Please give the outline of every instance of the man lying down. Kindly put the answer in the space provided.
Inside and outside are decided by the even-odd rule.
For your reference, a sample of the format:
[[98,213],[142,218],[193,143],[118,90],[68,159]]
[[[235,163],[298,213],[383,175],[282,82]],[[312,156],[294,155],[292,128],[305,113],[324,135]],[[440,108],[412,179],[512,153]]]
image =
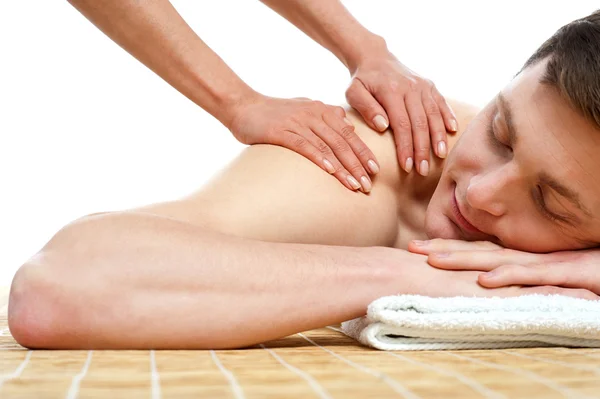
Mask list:
[[[513,296],[531,293],[554,293],[596,299],[600,291],[600,274],[592,272],[600,256],[595,250],[554,253],[595,247],[600,240],[600,122],[600,11],[559,29],[527,62],[522,70],[481,112],[458,102],[451,104],[465,130],[449,138],[450,155],[433,166],[427,178],[399,170],[392,133],[377,134],[349,111],[357,132],[381,162],[370,193],[351,192],[305,158],[282,147],[259,145],[250,147],[195,194],[181,199],[122,211],[87,215],[65,226],[16,273],[10,290],[9,329],[19,344],[32,348],[90,349],[151,348],[191,349],[241,347],[362,316],[370,302],[382,296],[405,293],[432,296]],[[490,270],[504,263],[504,281],[499,283],[481,276],[481,270]],[[419,246],[411,239],[442,238]],[[450,251],[449,257],[432,253]]]

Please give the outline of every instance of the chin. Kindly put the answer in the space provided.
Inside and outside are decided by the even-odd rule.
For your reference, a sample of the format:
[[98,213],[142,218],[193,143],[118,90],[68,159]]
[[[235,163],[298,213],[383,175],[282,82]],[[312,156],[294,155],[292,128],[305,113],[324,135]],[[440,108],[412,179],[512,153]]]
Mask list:
[[444,215],[440,213],[434,214],[431,209],[428,208],[426,213],[424,230],[429,239],[439,238],[448,239],[463,239],[458,236],[455,228],[450,220]]

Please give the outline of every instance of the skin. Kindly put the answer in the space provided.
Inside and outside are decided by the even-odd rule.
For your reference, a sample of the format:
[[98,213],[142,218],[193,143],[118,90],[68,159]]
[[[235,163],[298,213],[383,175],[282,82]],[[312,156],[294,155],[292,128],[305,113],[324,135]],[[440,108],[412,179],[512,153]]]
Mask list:
[[[600,148],[600,133],[594,125],[570,107],[555,89],[540,84],[539,80],[545,68],[545,61],[525,70],[501,91],[512,112],[512,122],[518,134],[517,141],[510,147],[505,110],[498,111],[497,100],[492,100],[473,121],[450,154],[435,192],[428,205],[425,227],[429,237],[493,242],[509,248],[532,252],[547,252],[595,247],[600,240],[600,200],[600,175],[592,172],[598,169],[598,152]],[[556,177],[557,181],[577,193],[588,214],[580,210],[556,191],[537,179],[540,172]],[[458,227],[452,213],[450,199],[455,186],[460,211],[480,232],[474,233]],[[569,216],[576,221],[569,223],[548,217],[537,205],[531,192],[535,192],[540,184],[548,211],[561,216]],[[495,136],[500,145],[490,140],[485,128],[492,121]]]
[[[504,89],[513,106],[532,107],[527,114],[515,112],[515,122],[531,144],[523,149],[515,145],[514,156],[492,152],[493,145],[483,138],[482,122],[490,118],[490,106],[478,114],[466,130],[450,140],[450,158],[434,163],[428,177],[404,173],[398,166],[392,133],[378,134],[360,120],[359,115],[348,111],[358,133],[382,162],[371,193],[349,192],[307,159],[280,146],[252,145],[201,189],[182,199],[128,210],[89,215],[67,224],[17,272],[11,287],[8,314],[10,332],[20,344],[31,348],[130,349],[156,348],[193,349],[241,347],[362,316],[370,302],[382,296],[402,293],[432,296],[512,296],[530,293],[561,294],[597,300],[597,296],[587,290],[540,286],[486,289],[476,282],[481,272],[444,270],[429,266],[426,255],[407,252],[409,241],[435,235],[456,236],[465,233],[453,226],[449,212],[449,182],[457,178],[461,191],[466,186],[470,205],[462,208],[469,217],[490,209],[497,213],[486,228],[505,243],[511,243],[509,234],[517,234],[535,250],[557,244],[566,233],[536,215],[511,215],[526,206],[524,182],[529,182],[529,175],[516,174],[516,165],[533,168],[540,161],[548,172],[559,173],[566,164],[570,183],[591,184],[593,177],[580,170],[589,170],[591,159],[583,156],[593,143],[584,141],[587,126],[557,97],[545,94],[536,82],[541,70],[532,68]],[[461,126],[466,126],[478,111],[472,107],[455,105]],[[513,195],[480,189],[479,182],[496,180]],[[543,151],[562,160],[562,165],[553,164]],[[582,202],[591,207],[589,193],[582,193]],[[579,129],[573,133],[561,130],[568,125]],[[550,124],[551,133],[542,130]]]

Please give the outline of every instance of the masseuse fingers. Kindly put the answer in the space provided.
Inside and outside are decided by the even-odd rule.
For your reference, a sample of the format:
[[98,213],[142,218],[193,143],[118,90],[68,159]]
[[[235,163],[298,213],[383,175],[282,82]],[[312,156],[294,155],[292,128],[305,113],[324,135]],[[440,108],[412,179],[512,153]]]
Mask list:
[[385,108],[389,113],[390,121],[395,140],[397,156],[400,165],[407,173],[411,172],[414,164],[413,151],[413,140],[410,119],[405,105],[403,96],[394,93],[390,91],[383,94],[380,99]]
[[360,182],[356,180],[344,166],[328,144],[310,128],[303,126],[295,129],[299,134],[307,139],[313,146],[315,153],[313,156],[318,157],[319,152],[329,160],[332,167],[327,166],[327,171],[341,182],[344,186],[352,191],[354,191],[361,188]]
[[434,85],[431,92],[433,98],[436,102],[439,108],[443,118],[446,128],[450,132],[458,132],[458,121],[454,112],[446,100],[439,92],[437,88]]
[[437,238],[436,238],[435,239],[422,241],[420,240],[414,240],[409,243],[408,250],[412,252],[426,255],[430,253],[437,252],[468,251],[467,250],[479,251],[494,250],[504,248],[499,245],[493,243],[489,241],[469,241]]
[[323,121],[347,142],[364,167],[373,174],[379,173],[379,166],[376,161],[376,157],[366,144],[361,139],[356,133],[354,127],[350,121],[346,118],[344,113],[343,117],[340,117],[338,109],[340,109],[344,112],[341,107],[333,107],[323,113]]
[[[340,135],[322,120],[315,119],[310,123],[310,127],[316,136],[323,140],[331,149],[344,168],[349,172],[351,176],[345,176],[349,183],[355,188],[361,188],[366,193],[370,192],[372,187],[372,183],[370,178],[359,158],[355,153],[346,138]],[[354,134],[353,128],[351,131]],[[367,155],[363,153],[362,155]]]
[[349,105],[358,111],[369,126],[376,131],[383,132],[388,128],[389,124],[387,114],[383,108],[359,79],[354,78],[346,92],[346,99]]
[[541,259],[538,254],[515,251],[508,249],[498,249],[487,251],[464,251],[442,252],[436,252],[428,254],[428,264],[439,268],[457,270],[482,270],[487,271],[503,265],[512,264],[533,264]]
[[317,165],[319,165],[327,172],[335,176],[345,186],[351,190],[356,190],[346,178],[348,174],[332,152],[326,144],[312,133],[310,129],[298,127],[293,131],[284,131],[279,134],[273,136],[270,143],[290,149],[305,157]]
[[447,134],[440,108],[433,98],[430,91],[422,91],[422,101],[423,107],[427,116],[427,120],[429,125],[429,132],[431,139],[431,144],[435,154],[441,158],[445,158],[447,154],[447,140],[446,138]]
[[422,95],[420,91],[412,91],[407,94],[405,98],[406,107],[411,122],[414,151],[415,169],[423,176],[427,176],[429,172],[430,135],[429,130],[430,129],[425,110],[422,101]]

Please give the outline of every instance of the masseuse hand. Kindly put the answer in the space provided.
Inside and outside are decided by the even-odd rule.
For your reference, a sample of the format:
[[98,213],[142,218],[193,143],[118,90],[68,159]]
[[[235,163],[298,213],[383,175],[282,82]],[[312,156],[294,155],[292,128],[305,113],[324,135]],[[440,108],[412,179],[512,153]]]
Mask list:
[[377,173],[379,169],[375,156],[354,131],[354,127],[347,118],[343,108],[304,98],[288,99],[273,98],[256,93],[241,101],[232,112],[234,116],[228,126],[235,137],[241,142],[247,144],[273,144],[285,147],[302,155],[335,177],[345,186],[351,190],[360,189],[364,192],[370,192],[372,184],[368,173]]
[[524,252],[505,248],[490,242],[472,242],[456,240],[436,239],[430,241],[425,245],[416,245],[413,241],[409,246],[409,250],[413,252],[428,255],[428,263],[434,267],[449,270],[473,270],[489,272],[479,274],[478,281],[482,286],[490,288],[502,287],[512,285],[549,285],[561,287],[586,289],[600,295],[600,251],[596,249],[557,252],[541,254]]
[[380,55],[365,57],[355,68],[351,68],[352,80],[346,92],[346,98],[349,104],[358,111],[373,129],[383,132],[391,125],[395,139],[400,166],[408,173],[412,170],[413,164],[421,175],[426,176],[429,171],[430,160],[429,156],[431,146],[438,157],[445,158],[448,151],[446,132],[457,132],[458,122],[451,108],[432,82],[420,76],[402,64],[387,50],[381,50]]

